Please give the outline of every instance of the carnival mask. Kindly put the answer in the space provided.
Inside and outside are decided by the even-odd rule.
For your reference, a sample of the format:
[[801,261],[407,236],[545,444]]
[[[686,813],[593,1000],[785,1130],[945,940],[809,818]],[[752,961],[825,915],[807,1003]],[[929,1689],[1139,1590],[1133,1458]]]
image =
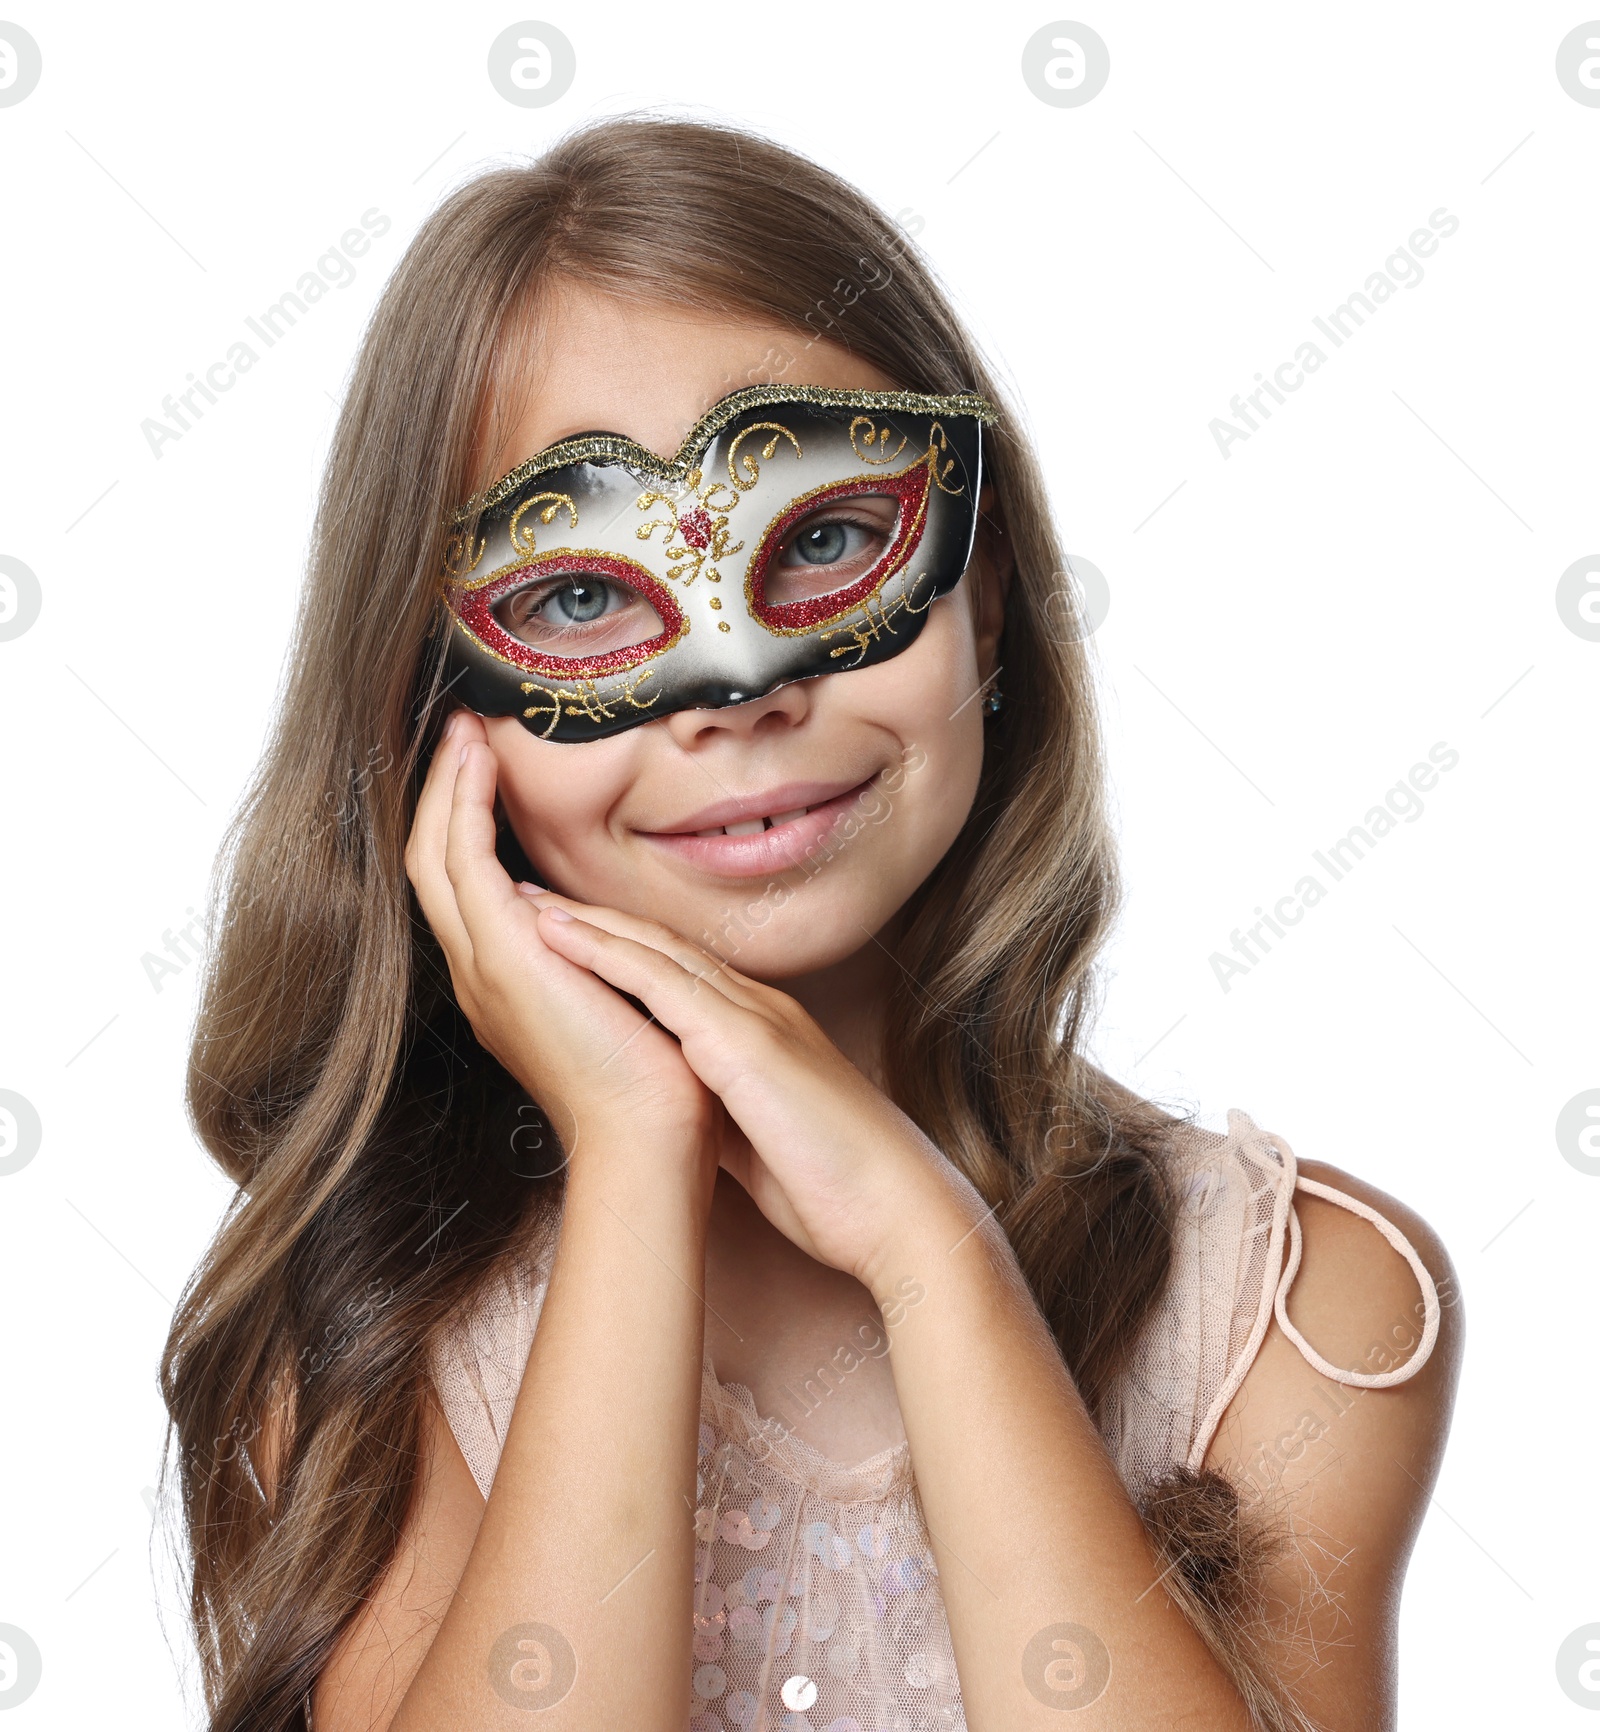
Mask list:
[[449,612],[449,690],[479,715],[516,715],[538,737],[567,742],[599,738],[676,711],[737,705],[799,679],[876,664],[914,642],[931,603],[959,583],[972,551],[981,474],[981,429],[997,412],[983,397],[762,384],[725,396],[695,424],[670,462],[618,433],[596,432],[569,437],[529,458],[452,516],[442,585]]

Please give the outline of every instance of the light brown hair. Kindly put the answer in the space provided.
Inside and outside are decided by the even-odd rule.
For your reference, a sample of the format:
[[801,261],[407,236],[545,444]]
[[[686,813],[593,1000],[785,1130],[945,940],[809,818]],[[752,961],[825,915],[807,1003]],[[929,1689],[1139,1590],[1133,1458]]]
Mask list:
[[[191,1561],[191,1605],[212,1732],[302,1729],[307,1695],[340,1635],[389,1562],[417,1486],[429,1349],[486,1278],[552,1221],[560,1186],[529,1143],[551,1140],[527,1094],[476,1043],[452,998],[443,959],[410,895],[401,861],[418,787],[443,717],[437,589],[447,509],[476,489],[475,440],[520,319],[562,280],[759,319],[847,346],[907,389],[1003,395],[908,238],[856,190],[804,159],[749,132],[631,117],[588,125],[532,164],[483,173],[449,197],[421,228],[386,288],[358,357],[330,451],[289,669],[271,740],[218,861],[208,964],[187,1086],[196,1129],[239,1193],[180,1304],[161,1367]],[[964,831],[910,903],[897,957],[913,985],[887,1035],[885,1067],[893,1097],[993,1203],[1085,1398],[1097,1409],[1168,1274],[1172,1210],[1162,1160],[1175,1120],[1104,1078],[1081,1053],[1095,954],[1115,909],[1116,879],[1090,676],[1034,451],[1009,412],[989,434],[988,477],[1015,563],[1001,651],[1006,707],[990,724],[980,788]],[[1262,1663],[1252,1585],[1258,1539],[1217,1475],[1177,1475],[1145,1500],[1147,1523],[1174,1570],[1169,1583],[1268,1727],[1299,1725]]]

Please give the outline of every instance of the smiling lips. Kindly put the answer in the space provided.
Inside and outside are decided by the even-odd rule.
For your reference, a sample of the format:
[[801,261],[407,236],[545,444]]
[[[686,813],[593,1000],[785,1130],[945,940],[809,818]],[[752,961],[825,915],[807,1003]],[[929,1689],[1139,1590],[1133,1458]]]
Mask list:
[[773,790],[767,795],[721,801],[690,816],[679,829],[639,832],[646,840],[701,870],[724,876],[753,876],[782,871],[802,863],[816,849],[874,781],[874,777],[840,790],[836,784],[794,783]]

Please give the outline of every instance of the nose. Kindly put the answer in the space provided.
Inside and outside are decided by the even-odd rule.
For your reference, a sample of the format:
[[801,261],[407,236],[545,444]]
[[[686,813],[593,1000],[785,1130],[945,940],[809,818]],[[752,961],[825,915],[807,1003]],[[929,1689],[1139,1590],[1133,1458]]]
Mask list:
[[701,693],[706,707],[679,710],[662,719],[677,744],[686,749],[700,745],[718,733],[752,739],[780,732],[805,720],[812,707],[814,678],[789,682],[762,696],[749,699],[741,698],[736,688],[719,686]]

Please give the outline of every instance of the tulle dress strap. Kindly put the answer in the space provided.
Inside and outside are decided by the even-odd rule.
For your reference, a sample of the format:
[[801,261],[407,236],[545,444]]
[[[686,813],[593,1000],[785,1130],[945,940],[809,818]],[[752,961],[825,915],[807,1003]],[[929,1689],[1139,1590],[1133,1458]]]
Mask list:
[[[1187,1125],[1175,1139],[1171,1168],[1179,1197],[1171,1275],[1108,1400],[1103,1422],[1125,1484],[1137,1491],[1182,1465],[1198,1471],[1224,1414],[1248,1374],[1274,1319],[1309,1365],[1334,1381],[1354,1387],[1381,1388],[1403,1384],[1426,1364],[1438,1336],[1440,1305],[1436,1284],[1412,1245],[1392,1222],[1357,1197],[1299,1174],[1294,1153],[1281,1137],[1262,1131],[1246,1113],[1232,1109],[1225,1134]],[[1299,1192],[1322,1198],[1369,1221],[1408,1263],[1421,1289],[1420,1327],[1392,1345],[1411,1350],[1403,1362],[1368,1371],[1336,1367],[1317,1351],[1288,1317],[1287,1300],[1302,1259],[1302,1232],[1294,1201]]]

